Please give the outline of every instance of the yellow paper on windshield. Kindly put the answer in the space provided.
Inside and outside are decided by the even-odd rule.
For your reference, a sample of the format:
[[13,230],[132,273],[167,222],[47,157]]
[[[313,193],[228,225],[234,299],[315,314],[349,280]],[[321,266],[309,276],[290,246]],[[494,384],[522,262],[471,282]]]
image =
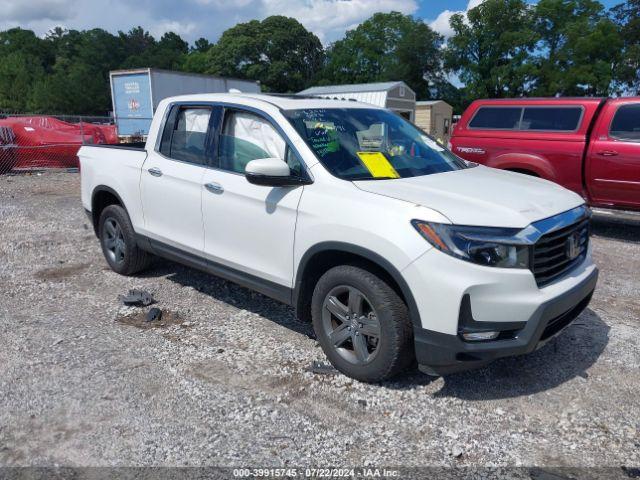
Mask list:
[[374,178],[400,178],[400,176],[384,155],[380,152],[357,152],[358,156]]

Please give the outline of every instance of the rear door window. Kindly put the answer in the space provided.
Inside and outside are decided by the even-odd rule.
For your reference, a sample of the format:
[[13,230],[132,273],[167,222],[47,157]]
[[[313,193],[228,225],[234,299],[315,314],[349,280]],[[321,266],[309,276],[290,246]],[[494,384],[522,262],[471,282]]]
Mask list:
[[491,129],[514,130],[518,128],[522,112],[522,107],[481,107],[476,113],[468,126],[473,129]]
[[166,123],[161,142],[160,152],[168,158],[201,165],[206,164],[207,136],[209,121],[211,114],[211,108],[205,107],[173,107],[177,109],[172,111]]
[[632,104],[619,107],[615,114],[610,127],[610,136],[617,139],[638,142],[640,142],[640,104]]
[[582,107],[528,107],[524,109],[520,130],[560,131],[573,131],[577,130],[582,114]]

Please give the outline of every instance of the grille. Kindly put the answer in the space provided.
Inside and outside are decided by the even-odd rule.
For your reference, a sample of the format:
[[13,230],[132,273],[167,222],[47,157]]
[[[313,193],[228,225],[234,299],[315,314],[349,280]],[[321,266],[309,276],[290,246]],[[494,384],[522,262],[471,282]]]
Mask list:
[[[532,268],[536,281],[539,287],[546,285],[563,275],[579,264],[585,258],[588,246],[589,238],[589,220],[587,219],[549,233],[542,236],[535,244],[533,257]],[[578,255],[572,259],[569,255],[569,250],[568,245],[570,237],[574,237],[579,249]]]

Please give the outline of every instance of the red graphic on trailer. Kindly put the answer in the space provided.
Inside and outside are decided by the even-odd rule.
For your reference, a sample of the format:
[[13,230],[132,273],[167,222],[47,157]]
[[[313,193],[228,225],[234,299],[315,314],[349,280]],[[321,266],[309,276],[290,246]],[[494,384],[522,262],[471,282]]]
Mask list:
[[129,110],[135,112],[139,110],[140,106],[140,102],[135,99],[136,98],[131,98],[128,103]]

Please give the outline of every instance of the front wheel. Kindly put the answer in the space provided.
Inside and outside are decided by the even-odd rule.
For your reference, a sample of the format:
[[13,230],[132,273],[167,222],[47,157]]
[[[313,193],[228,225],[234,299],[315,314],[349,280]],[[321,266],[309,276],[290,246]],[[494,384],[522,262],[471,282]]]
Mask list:
[[315,287],[312,299],[312,317],[315,333],[325,353],[332,364],[341,372],[360,381],[375,382],[390,378],[402,372],[414,361],[414,350],[412,329],[407,307],[397,293],[384,281],[370,272],[355,266],[346,265],[332,268],[322,276]]

